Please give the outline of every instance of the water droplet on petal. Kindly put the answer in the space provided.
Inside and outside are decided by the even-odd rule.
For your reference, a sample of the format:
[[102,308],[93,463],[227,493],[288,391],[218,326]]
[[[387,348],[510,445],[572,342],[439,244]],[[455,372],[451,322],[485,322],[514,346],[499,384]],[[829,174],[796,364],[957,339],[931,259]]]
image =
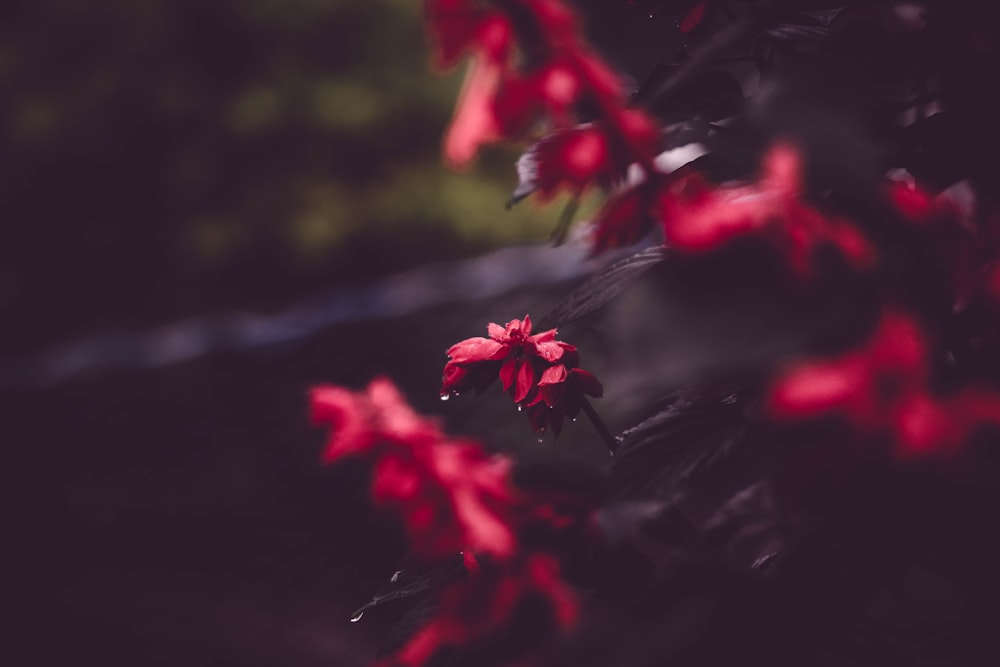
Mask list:
[[443,401],[448,401],[450,397],[450,394],[441,394],[440,396],[440,400]]
[[523,408],[522,407],[521,405],[517,405],[517,411],[520,412],[521,412]]
[[402,572],[401,570],[396,570],[393,574],[390,579],[390,583],[395,583],[399,578]]
[[355,623],[361,620],[364,614],[364,611],[357,611],[350,619],[350,623]]
[[575,423],[576,421],[577,423],[578,417],[572,417],[571,420],[571,422]]

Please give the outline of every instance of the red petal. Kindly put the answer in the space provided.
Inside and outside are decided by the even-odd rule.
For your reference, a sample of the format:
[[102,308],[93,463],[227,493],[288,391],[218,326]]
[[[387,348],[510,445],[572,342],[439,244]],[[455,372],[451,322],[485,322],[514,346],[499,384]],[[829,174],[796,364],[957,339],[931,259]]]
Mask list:
[[549,197],[562,187],[577,192],[596,180],[613,172],[609,143],[603,132],[594,126],[584,126],[555,132],[539,142],[533,154],[537,163],[537,187],[542,197]]
[[564,349],[557,341],[547,341],[535,344],[534,348],[538,356],[539,356],[549,362],[554,362],[560,359],[564,353]]
[[503,386],[503,391],[508,391],[513,384],[518,361],[516,358],[511,357],[504,362],[500,369],[499,376]]
[[471,575],[476,575],[480,574],[481,570],[479,563],[474,554],[470,551],[463,551],[463,565],[466,571]]
[[453,391],[461,391],[463,388],[462,384],[469,374],[469,369],[454,362],[448,362],[443,369],[442,384],[440,391],[441,395],[446,395]]
[[505,335],[505,328],[497,324],[492,322],[488,324],[488,334],[491,339],[501,343],[506,342]]
[[371,428],[366,419],[367,410],[362,400],[348,390],[328,385],[312,388],[310,395],[310,411],[311,421],[317,425],[328,424],[332,427],[329,439],[322,454],[322,460],[326,463],[330,463],[343,456],[362,451],[371,443]]
[[493,103],[503,70],[499,64],[479,55],[470,66],[456,108],[454,116],[445,138],[444,151],[447,160],[456,168],[464,167],[474,158],[481,144],[494,140],[500,136],[500,128],[493,112]]
[[651,221],[647,208],[646,196],[641,185],[623,192],[607,201],[597,216],[592,243],[594,253],[634,242],[649,229]]
[[679,24],[679,28],[682,33],[687,33],[693,30],[702,22],[707,6],[707,0],[699,0],[687,13]]
[[526,314],[521,324],[521,333],[526,337],[530,336],[532,328],[532,323],[529,315]]
[[888,196],[892,204],[909,219],[915,222],[926,222],[930,220],[935,212],[935,208],[933,200],[929,193],[922,189],[900,181],[893,181],[888,188]]
[[401,457],[388,454],[380,457],[375,464],[372,485],[372,496],[376,503],[385,503],[391,501],[409,503],[414,501],[420,489],[420,471],[412,462]]
[[859,392],[867,389],[862,366],[858,364],[838,362],[803,363],[788,372],[775,383],[770,396],[771,411],[780,416],[791,417],[812,417],[845,405]]
[[572,383],[580,389],[584,393],[594,397],[599,398],[603,396],[603,388],[602,384],[594,374],[582,369],[576,368],[571,370],[572,379]]
[[426,0],[426,19],[436,42],[438,64],[442,67],[450,67],[456,64],[463,54],[473,46],[477,26],[481,18],[482,12],[472,7],[464,0]]
[[895,311],[884,314],[872,341],[868,347],[870,357],[873,364],[879,369],[922,374],[926,366],[927,344],[919,327],[909,316]]
[[567,370],[565,366],[560,364],[548,368],[544,371],[538,383],[539,387],[543,386],[556,384],[564,382],[568,376]]
[[458,364],[502,359],[505,355],[506,347],[497,341],[480,337],[474,337],[462,341],[453,345],[447,352],[452,362]]
[[527,397],[534,385],[535,374],[532,364],[527,360],[521,360],[519,369],[518,370],[516,392],[514,396],[514,401],[519,403]]

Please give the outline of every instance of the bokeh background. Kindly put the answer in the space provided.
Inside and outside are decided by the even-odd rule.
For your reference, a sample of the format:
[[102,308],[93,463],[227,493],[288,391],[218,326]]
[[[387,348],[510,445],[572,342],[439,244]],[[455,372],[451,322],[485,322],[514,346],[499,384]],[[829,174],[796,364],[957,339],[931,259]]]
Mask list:
[[5,349],[21,350],[80,333],[161,322],[168,318],[226,307],[284,305],[291,296],[332,281],[358,281],[433,260],[469,256],[498,245],[546,238],[549,226],[528,206],[505,212],[502,206],[515,180],[510,153],[492,151],[468,173],[456,174],[441,168],[439,146],[460,83],[461,71],[435,76],[416,1],[396,0],[373,3],[338,0],[296,0],[289,2],[48,0],[8,6],[0,31],[0,95],[3,111],[0,178],[4,225],[0,249],[0,307],[9,326],[3,327]]
[[[392,572],[405,547],[394,524],[367,507],[363,467],[320,468],[316,459],[324,436],[306,423],[306,392],[318,381],[360,387],[377,374],[391,374],[421,410],[440,414],[452,430],[476,435],[490,447],[511,447],[529,458],[595,458],[605,455],[593,434],[582,428],[542,447],[506,400],[439,403],[436,395],[446,346],[483,331],[486,323],[545,311],[587,270],[582,247],[540,248],[558,219],[562,202],[503,209],[515,181],[516,147],[488,151],[465,173],[451,173],[440,164],[440,142],[461,82],[461,72],[435,73],[416,0],[85,0],[5,2],[0,17],[0,404],[15,518],[9,524],[21,621],[32,664],[61,664],[68,658],[107,665],[366,665],[386,620],[373,613],[354,626],[346,619]],[[575,332],[590,367],[614,386],[597,331]],[[641,59],[666,48],[661,41],[629,39],[623,57]],[[653,36],[663,24],[645,21],[631,28]],[[634,21],[616,4],[603,10]],[[612,406],[608,422],[622,426]]]

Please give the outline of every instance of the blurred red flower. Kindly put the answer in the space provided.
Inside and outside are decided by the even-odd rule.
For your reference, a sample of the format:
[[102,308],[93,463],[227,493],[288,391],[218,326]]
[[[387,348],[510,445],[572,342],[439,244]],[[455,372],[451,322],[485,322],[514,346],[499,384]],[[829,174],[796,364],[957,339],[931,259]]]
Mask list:
[[950,396],[937,396],[930,388],[930,348],[925,336],[915,321],[904,313],[889,311],[884,314],[878,326],[864,346],[832,360],[800,362],[780,374],[772,385],[769,397],[769,410],[778,419],[805,419],[835,414],[861,432],[871,434],[888,434],[894,443],[896,456],[906,457],[954,453],[976,429],[986,425],[1000,426],[1000,394],[984,388],[968,387]]
[[313,423],[333,427],[322,459],[328,463],[348,455],[369,455],[375,460],[371,495],[377,504],[394,506],[401,515],[415,552],[430,556],[446,555],[467,549],[501,558],[511,557],[515,550],[515,537],[511,525],[514,500],[509,480],[510,461],[502,457],[490,457],[474,442],[448,440],[439,430],[436,423],[418,415],[408,406],[391,381],[381,378],[373,381],[366,391],[357,393],[329,385],[314,388],[310,396]]

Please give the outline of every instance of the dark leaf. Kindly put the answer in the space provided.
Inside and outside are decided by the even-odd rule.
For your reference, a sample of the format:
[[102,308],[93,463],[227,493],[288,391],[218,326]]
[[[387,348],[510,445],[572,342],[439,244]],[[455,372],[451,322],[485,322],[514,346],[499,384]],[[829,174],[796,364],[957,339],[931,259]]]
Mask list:
[[822,26],[806,25],[787,23],[781,23],[767,30],[766,34],[773,38],[785,41],[829,40],[835,33],[828,28]]
[[666,258],[668,251],[661,246],[647,249],[632,256],[614,263],[598,272],[576,289],[558,306],[542,318],[536,327],[541,330],[562,326],[578,319],[602,307],[624,291],[632,281]]
[[768,482],[758,482],[738,492],[715,513],[705,524],[704,529],[707,540],[724,548],[731,565],[739,569],[752,570],[763,572],[773,565],[784,547],[784,539],[781,533],[781,522],[774,492]]
[[695,478],[728,460],[741,446],[749,429],[749,422],[735,397],[702,402],[683,398],[619,436],[620,445],[612,468],[611,488],[618,497],[654,496],[673,499],[684,482]]
[[393,624],[380,645],[377,656],[380,659],[390,656],[402,648],[411,637],[434,617],[437,612],[439,605],[438,601],[432,596],[426,596],[421,599],[409,610],[405,613]]
[[[742,107],[744,99],[742,87],[734,75],[721,69],[712,69],[692,76],[680,87],[675,95],[652,103],[651,110],[661,116],[675,121],[690,118],[700,118],[710,121],[726,118],[738,114]],[[679,65],[661,70],[661,75],[668,79],[675,76],[684,66]]]
[[659,104],[664,101],[681,96],[690,83],[711,66],[713,62],[727,55],[742,42],[757,31],[764,22],[760,17],[753,16],[739,20],[714,33],[709,39],[692,52],[689,58],[667,76],[652,80],[645,90],[639,91],[637,97],[647,104]]
[[445,584],[465,575],[464,558],[459,554],[449,562],[431,564],[418,562],[409,554],[379,592],[374,595],[370,601],[352,613],[352,621],[357,621],[367,611],[388,601],[413,597],[435,590]]
[[684,544],[693,539],[697,531],[688,518],[668,502],[660,500],[640,500],[614,503],[602,507],[595,515],[596,522],[609,545],[614,547],[624,543],[629,543],[640,548],[649,555],[653,555],[657,549],[650,548],[653,542],[657,543],[660,549]]

